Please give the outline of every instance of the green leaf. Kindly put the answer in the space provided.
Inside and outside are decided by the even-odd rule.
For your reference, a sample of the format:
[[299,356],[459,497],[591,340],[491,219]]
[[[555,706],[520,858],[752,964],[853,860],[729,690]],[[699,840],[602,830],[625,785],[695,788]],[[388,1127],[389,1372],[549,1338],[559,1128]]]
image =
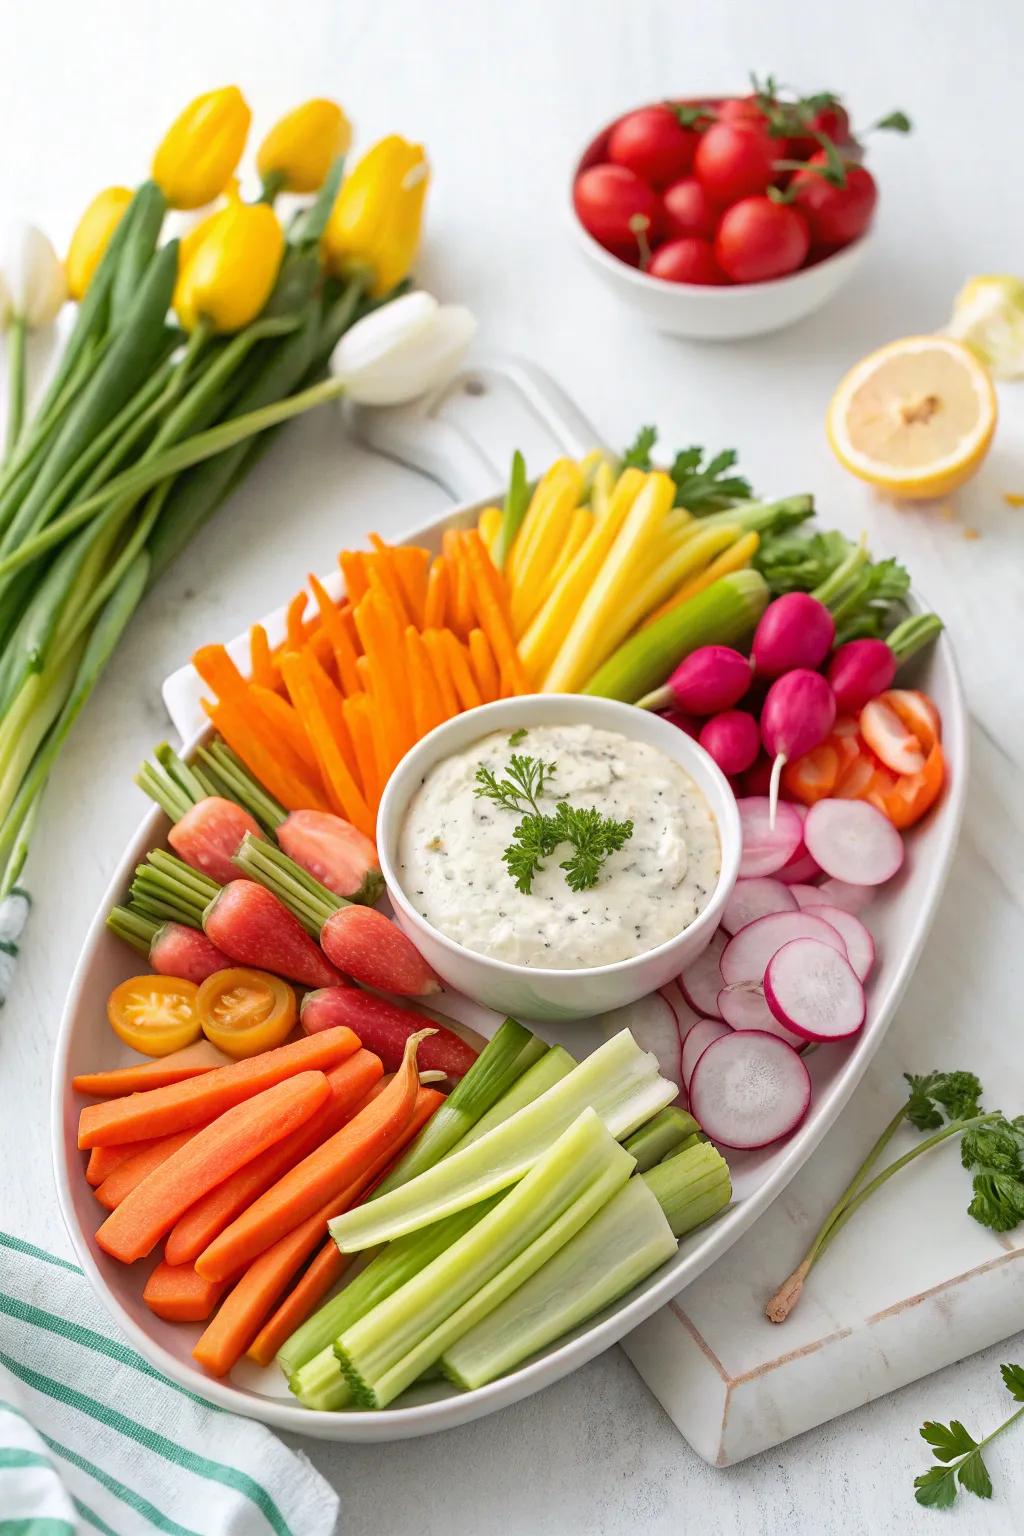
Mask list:
[[335,158],[312,204],[297,215],[287,232],[289,245],[314,245],[320,240],[337,196],[344,170],[344,155]]
[[920,1506],[935,1508],[949,1508],[955,1503],[957,1490],[954,1469],[935,1466],[914,1479],[915,1497]]
[[921,1426],[920,1434],[931,1446],[937,1459],[948,1462],[977,1448],[978,1443],[966,1429],[961,1421],[953,1420],[947,1425],[934,1421],[927,1421]]
[[791,591],[808,591],[822,584],[853,550],[854,544],[838,531],[819,532],[809,535],[790,529],[777,533],[765,533],[753,561],[754,566],[764,577],[775,596]]
[[968,1207],[968,1212],[978,1223],[997,1231],[1009,1231],[1015,1228],[1024,1216],[1024,1183],[1010,1175],[995,1173],[977,1173],[973,1181],[974,1195]]
[[508,745],[515,747],[521,744],[528,734],[526,728],[519,728],[509,735],[508,740]]
[[1002,1364],[999,1369],[1005,1386],[1015,1400],[1024,1403],[1024,1366],[1017,1364]]
[[697,446],[678,452],[669,472],[676,485],[675,503],[692,512],[702,513],[725,509],[737,502],[752,499],[751,484],[743,476],[727,474],[737,462],[737,452],[731,449],[721,451],[701,466],[704,451]]
[[966,1457],[957,1469],[957,1477],[961,1486],[981,1498],[992,1498],[992,1486],[986,1465],[980,1451],[976,1451]]
[[897,110],[888,114],[873,125],[874,129],[879,130],[894,131],[905,134],[912,131],[912,123],[909,117],[903,111]]
[[646,471],[652,469],[651,453],[656,443],[658,434],[656,427],[648,425],[640,428],[633,442],[626,450],[622,457],[620,468],[634,467]]

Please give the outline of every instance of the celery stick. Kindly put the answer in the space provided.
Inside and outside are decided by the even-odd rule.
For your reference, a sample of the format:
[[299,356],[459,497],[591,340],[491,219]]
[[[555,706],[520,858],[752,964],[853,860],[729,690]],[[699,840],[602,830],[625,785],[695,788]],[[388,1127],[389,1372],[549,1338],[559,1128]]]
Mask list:
[[624,1148],[636,1158],[638,1172],[642,1173],[661,1161],[665,1157],[679,1150],[682,1143],[699,1131],[699,1125],[693,1117],[677,1106],[669,1106],[643,1125],[623,1142]]
[[731,1192],[728,1171],[723,1159],[709,1144],[702,1144],[629,1181],[566,1246],[491,1313],[446,1350],[440,1363],[453,1383],[472,1390],[502,1375],[616,1301],[676,1253],[677,1237],[728,1204]]
[[627,1028],[605,1043],[546,1093],[470,1146],[449,1156],[405,1185],[334,1218],[328,1226],[342,1252],[359,1251],[408,1232],[479,1201],[518,1181],[587,1107],[595,1109],[614,1138],[626,1136],[675,1098],[676,1087],[659,1076],[655,1057],[642,1051]]
[[549,1048],[502,1096],[461,1139],[452,1150],[459,1151],[476,1141],[536,1099],[575,1069],[577,1062],[563,1047]]
[[[619,1146],[594,1110],[588,1108],[550,1145],[514,1190],[475,1226],[409,1282],[341,1335],[334,1347],[357,1402],[366,1407],[384,1407],[441,1354],[452,1339],[441,1324],[459,1329],[452,1319],[459,1313],[474,1322],[544,1262],[557,1248],[570,1239],[628,1178],[635,1161]],[[508,1266],[513,1266],[509,1281],[487,1290]],[[462,1311],[469,1302],[477,1303],[473,1312]],[[549,1243],[538,1242],[554,1227]]]

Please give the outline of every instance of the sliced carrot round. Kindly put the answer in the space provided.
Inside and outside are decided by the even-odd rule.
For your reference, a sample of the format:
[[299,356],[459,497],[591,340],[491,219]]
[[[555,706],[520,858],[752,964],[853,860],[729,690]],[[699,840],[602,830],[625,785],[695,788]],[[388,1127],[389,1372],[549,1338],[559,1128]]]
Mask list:
[[903,721],[884,696],[878,696],[864,705],[859,718],[860,730],[865,742],[885,766],[900,775],[911,775],[921,771],[925,763],[925,753],[917,736]]
[[157,975],[146,975],[127,979],[111,992],[107,1005],[108,1019],[115,1034],[128,1046],[145,1056],[160,1057],[180,1050],[196,1041],[201,1033],[196,1007],[198,989],[194,983],[180,978]]

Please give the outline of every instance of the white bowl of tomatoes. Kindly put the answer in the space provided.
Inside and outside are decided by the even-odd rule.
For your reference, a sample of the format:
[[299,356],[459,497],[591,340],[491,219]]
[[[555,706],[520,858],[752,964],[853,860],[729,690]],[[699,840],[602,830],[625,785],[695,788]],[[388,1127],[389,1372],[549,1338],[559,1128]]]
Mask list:
[[[777,330],[815,311],[843,286],[865,255],[878,191],[841,103],[829,95],[784,99],[771,85],[743,97],[661,102],[634,109],[605,127],[588,145],[572,173],[572,222],[578,245],[595,270],[625,301],[664,331],[696,338],[729,339]],[[900,112],[877,124],[906,131],[910,124]]]

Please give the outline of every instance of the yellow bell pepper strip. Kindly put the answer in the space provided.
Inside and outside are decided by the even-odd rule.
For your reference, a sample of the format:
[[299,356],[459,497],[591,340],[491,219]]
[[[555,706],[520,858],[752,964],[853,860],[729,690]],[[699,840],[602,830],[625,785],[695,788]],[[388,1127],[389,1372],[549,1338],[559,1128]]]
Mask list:
[[257,167],[267,198],[280,190],[295,193],[311,193],[320,187],[337,157],[346,153],[351,142],[351,126],[340,106],[328,99],[315,98],[301,104],[279,120],[267,133],[257,151]]
[[368,268],[371,274],[371,296],[381,297],[408,275],[419,247],[424,203],[429,181],[429,165],[422,147],[390,134],[369,149],[343,183],[323,231],[323,252],[329,272],[343,278]]
[[72,236],[65,263],[68,289],[71,298],[77,302],[84,297],[98,265],[133,196],[131,189],[114,185],[99,192],[87,206]]
[[264,203],[242,204],[234,190],[227,205],[207,218],[183,241],[180,268],[174,294],[174,307],[185,330],[193,332],[202,321],[219,333],[239,331],[252,322],[264,307],[274,286],[284,251],[284,235],[274,210]]
[[202,207],[211,202],[225,190],[238,164],[245,146],[251,119],[250,110],[238,87],[228,86],[200,95],[189,104],[170,127],[157,149],[152,166],[152,175],[172,207],[188,210]]

